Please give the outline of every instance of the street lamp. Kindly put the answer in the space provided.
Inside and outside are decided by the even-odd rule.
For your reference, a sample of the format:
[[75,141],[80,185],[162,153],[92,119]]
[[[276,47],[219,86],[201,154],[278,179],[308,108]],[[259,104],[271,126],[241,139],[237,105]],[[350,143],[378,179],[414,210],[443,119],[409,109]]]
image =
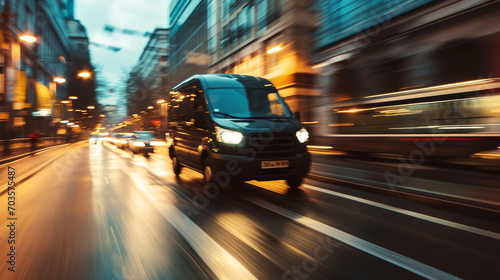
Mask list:
[[95,109],[95,106],[88,106],[87,109]]
[[281,46],[277,46],[273,48],[272,48],[268,50],[267,49],[267,54],[270,54],[278,52],[282,50],[283,48]]
[[69,99],[75,100],[79,98],[76,96],[69,96]]
[[25,35],[20,36],[19,39],[26,42],[31,43],[36,42],[37,38],[34,36],[25,34]]
[[84,78],[84,79],[89,78],[91,77],[91,73],[87,71],[84,71],[80,72],[76,75],[79,77]]
[[61,84],[66,82],[66,79],[62,77],[56,77],[52,80],[55,82]]

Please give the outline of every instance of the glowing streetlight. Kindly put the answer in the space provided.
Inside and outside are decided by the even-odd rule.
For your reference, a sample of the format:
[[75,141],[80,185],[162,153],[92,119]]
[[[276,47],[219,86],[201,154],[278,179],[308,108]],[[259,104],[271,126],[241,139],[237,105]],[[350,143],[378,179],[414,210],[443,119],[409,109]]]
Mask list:
[[66,79],[61,77],[56,77],[52,80],[55,82],[61,84],[61,83],[65,83],[66,81]]
[[154,109],[154,107],[152,106],[148,106],[147,109]]
[[85,79],[91,77],[91,73],[87,71],[81,71],[83,72],[79,72],[77,75],[78,77],[85,78]]
[[66,104],[70,103],[70,101],[68,100],[62,100],[61,103]]
[[157,104],[162,104],[166,102],[165,100],[161,99],[162,100],[159,100],[158,99]]
[[95,106],[88,106],[87,109],[95,109]]
[[282,50],[283,48],[281,46],[277,46],[277,47],[272,48],[268,50],[267,49],[267,54],[270,54],[275,53]]
[[34,36],[25,34],[25,35],[20,36],[20,40],[30,43],[36,42],[37,38]]
[[79,98],[76,96],[69,96],[69,99],[75,100]]

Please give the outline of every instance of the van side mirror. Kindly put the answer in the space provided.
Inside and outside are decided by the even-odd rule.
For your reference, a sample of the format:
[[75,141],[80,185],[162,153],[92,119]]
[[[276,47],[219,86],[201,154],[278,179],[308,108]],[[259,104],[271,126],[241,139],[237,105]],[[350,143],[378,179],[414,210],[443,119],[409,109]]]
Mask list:
[[296,111],[294,114],[296,119],[299,119],[297,120],[301,121],[301,115],[299,111]]
[[194,122],[194,126],[198,128],[206,129],[208,128],[206,115],[204,111],[194,111],[193,114]]

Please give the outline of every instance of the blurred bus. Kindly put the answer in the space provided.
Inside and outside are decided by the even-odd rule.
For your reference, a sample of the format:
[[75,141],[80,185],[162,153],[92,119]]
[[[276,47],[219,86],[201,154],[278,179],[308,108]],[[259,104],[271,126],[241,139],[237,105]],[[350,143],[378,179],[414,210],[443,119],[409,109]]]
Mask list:
[[500,79],[481,79],[401,91],[379,94],[337,102],[332,105],[333,117],[328,125],[329,133],[318,138],[316,144],[333,146],[334,149],[354,154],[382,153],[387,154],[403,154],[407,155],[416,154],[428,157],[467,157],[477,152],[496,149],[500,144]]

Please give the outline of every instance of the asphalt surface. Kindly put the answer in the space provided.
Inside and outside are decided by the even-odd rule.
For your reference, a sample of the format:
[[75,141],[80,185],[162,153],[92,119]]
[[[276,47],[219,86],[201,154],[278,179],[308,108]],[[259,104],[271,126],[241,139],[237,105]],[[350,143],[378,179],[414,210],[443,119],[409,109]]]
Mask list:
[[[497,279],[500,274],[500,223],[494,219],[442,208],[420,201],[308,179],[300,189],[290,190],[283,181],[261,182],[250,181],[240,185],[231,185],[223,190],[205,189],[201,174],[185,168],[179,177],[174,176],[165,147],[148,157],[120,150],[110,144],[89,146],[85,141],[52,149],[24,159],[0,166],[4,178],[0,178],[4,189],[10,180],[17,182],[14,194],[4,191],[0,196],[0,219],[2,223],[0,230],[0,279],[423,279]],[[313,171],[342,174],[357,178],[355,170],[378,173],[383,169],[380,164],[349,159],[328,159],[315,157]],[[437,188],[442,182],[448,189],[455,181],[429,177]],[[9,197],[15,197],[14,213],[9,213]],[[9,167],[15,168],[15,178],[8,178]],[[475,179],[467,172],[468,182],[462,181],[466,186]],[[419,176],[406,178],[417,181]],[[494,185],[483,185],[490,190]]]

